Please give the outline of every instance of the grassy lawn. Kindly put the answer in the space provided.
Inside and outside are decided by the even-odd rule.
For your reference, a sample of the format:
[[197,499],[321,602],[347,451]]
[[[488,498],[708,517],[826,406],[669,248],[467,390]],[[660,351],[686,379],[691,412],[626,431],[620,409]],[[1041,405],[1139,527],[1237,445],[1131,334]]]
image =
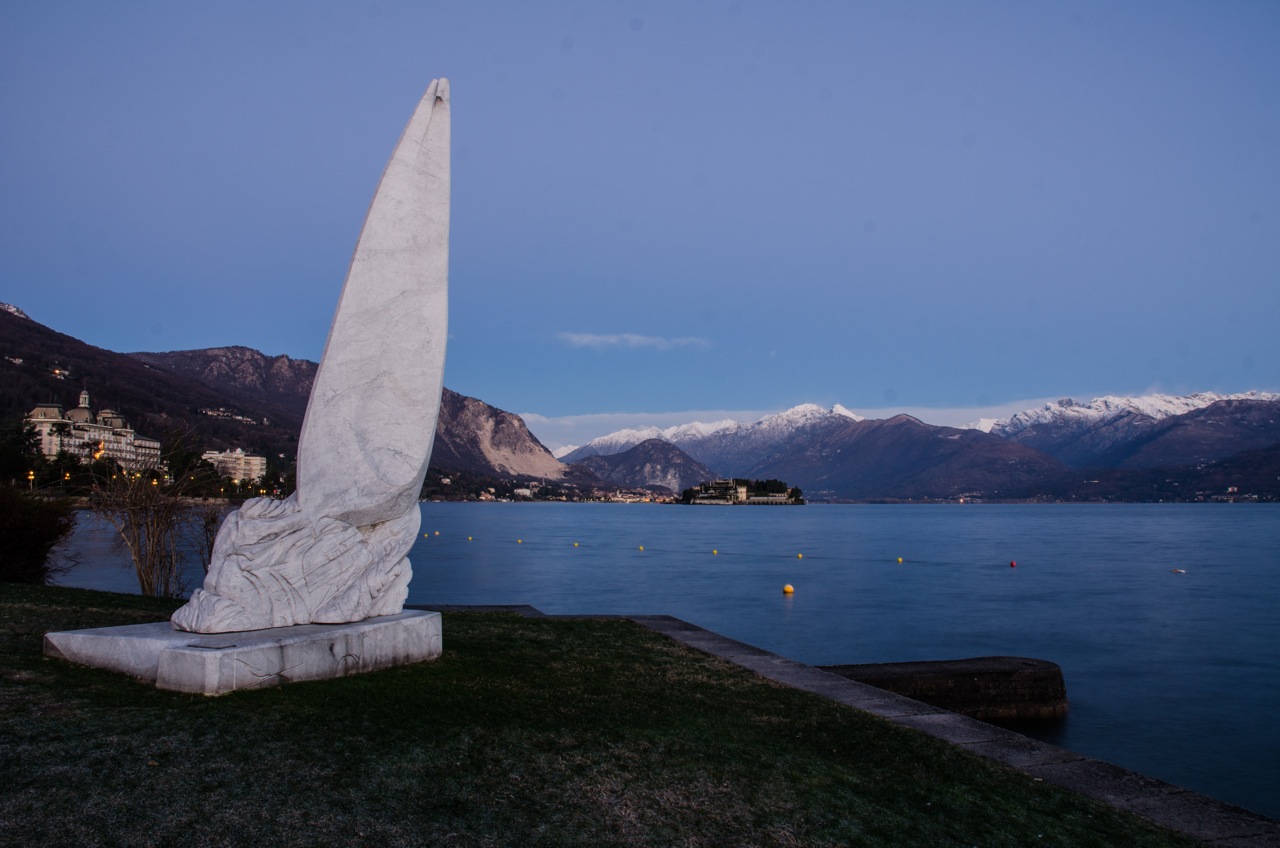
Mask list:
[[768,682],[623,621],[529,620],[510,614],[448,614],[444,619],[445,655],[438,661],[361,676],[209,698],[160,691],[118,675],[42,657],[43,632],[164,619],[176,603],[82,590],[0,585],[0,845],[149,845],[562,845],[1169,846],[1195,844],[871,716]]

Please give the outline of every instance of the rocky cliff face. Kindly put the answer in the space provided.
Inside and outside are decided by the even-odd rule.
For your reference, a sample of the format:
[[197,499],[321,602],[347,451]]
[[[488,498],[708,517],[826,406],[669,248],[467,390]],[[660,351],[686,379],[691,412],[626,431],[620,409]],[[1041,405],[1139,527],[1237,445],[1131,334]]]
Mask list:
[[133,359],[174,372],[210,387],[236,396],[246,403],[252,403],[262,408],[279,410],[299,419],[304,414],[318,365],[308,360],[294,359],[284,355],[270,356],[246,347],[232,346],[215,348],[167,352],[141,352],[129,354]]
[[550,480],[560,480],[566,478],[567,470],[528,430],[522,419],[517,416],[447,389],[443,392],[440,418],[432,454],[432,465],[436,467],[503,475],[532,477]]
[[[431,462],[435,468],[491,475],[562,480],[568,472],[530,432],[519,417],[445,388],[443,394]],[[129,355],[148,364],[174,372],[234,397],[242,407],[288,410],[297,422],[303,418],[318,364],[285,356],[272,357],[242,346],[159,353],[137,353]]]

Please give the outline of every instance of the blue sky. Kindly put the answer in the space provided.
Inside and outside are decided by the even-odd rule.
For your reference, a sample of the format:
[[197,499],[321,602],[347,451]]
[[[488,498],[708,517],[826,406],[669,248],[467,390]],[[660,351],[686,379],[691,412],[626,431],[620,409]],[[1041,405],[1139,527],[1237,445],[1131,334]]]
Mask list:
[[1272,2],[653,2],[637,3],[3,2],[0,14],[0,296],[51,327],[115,351],[170,350],[236,344],[318,360],[362,217],[398,134],[431,77],[450,77],[453,105],[453,199],[448,387],[523,414],[551,447],[632,424],[767,413],[807,401],[865,412],[905,409],[944,424],[1047,397],[1280,388],[1280,4]]

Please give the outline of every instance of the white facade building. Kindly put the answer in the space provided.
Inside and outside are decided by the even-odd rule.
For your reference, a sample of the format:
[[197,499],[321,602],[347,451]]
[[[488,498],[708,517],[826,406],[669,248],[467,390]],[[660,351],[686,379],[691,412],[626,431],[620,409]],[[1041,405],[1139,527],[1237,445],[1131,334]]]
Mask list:
[[61,450],[87,461],[104,457],[115,460],[125,469],[134,471],[160,467],[160,444],[158,440],[137,434],[121,416],[113,410],[104,409],[95,415],[90,409],[88,391],[81,391],[79,406],[64,413],[60,404],[47,404],[36,406],[25,421],[34,427],[40,439],[41,450],[47,458],[54,459]]
[[235,482],[259,482],[265,477],[267,461],[265,457],[246,454],[241,448],[224,452],[206,451],[201,457],[212,464],[222,476],[230,478]]

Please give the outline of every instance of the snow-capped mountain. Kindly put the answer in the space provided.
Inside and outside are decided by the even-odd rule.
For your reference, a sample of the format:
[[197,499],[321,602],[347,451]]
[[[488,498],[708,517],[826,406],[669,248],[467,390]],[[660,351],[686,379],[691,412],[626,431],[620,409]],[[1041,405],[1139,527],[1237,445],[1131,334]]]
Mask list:
[[1040,452],[988,433],[927,424],[909,415],[901,414],[885,419],[854,421],[850,419],[798,430],[782,444],[764,455],[743,476],[756,479],[780,479],[803,489],[807,497],[819,500],[842,499],[952,499],[980,494],[992,497],[1022,497],[1040,481],[1050,480],[1066,470],[1062,464]]
[[697,422],[661,429],[655,427],[621,430],[593,440],[582,446],[559,457],[565,463],[577,462],[590,456],[622,453],[649,439],[659,439],[673,444],[699,462],[726,476],[741,475],[758,462],[760,457],[774,450],[801,432],[854,421],[862,421],[862,417],[838,404],[829,409],[813,404],[803,404],[751,423],[726,420],[710,423]]
[[712,470],[698,463],[670,442],[659,439],[650,439],[622,453],[587,457],[576,465],[585,468],[602,480],[629,487],[662,487],[676,494],[699,483],[714,479],[716,475]]
[[1264,447],[1280,439],[1280,394],[1253,391],[1229,395],[1207,392],[1181,396],[1155,394],[1137,397],[1107,396],[1084,402],[1066,398],[994,423],[989,432],[1037,449],[1077,468],[1155,467],[1165,462],[1181,463],[1223,458],[1245,449]]
[[[564,459],[585,465],[602,477],[610,473],[608,467],[591,465],[594,460],[620,464],[640,448],[628,444],[636,438],[651,452],[664,442],[674,446],[718,476],[784,480],[821,499],[888,497],[893,498],[951,498],[976,491],[1009,492],[1026,488],[1033,479],[1065,470],[1062,465],[1049,457],[991,434],[930,425],[904,414],[872,422],[840,405],[824,408],[814,404],[804,404],[750,423],[729,421],[685,425],[661,430],[654,428],[623,430],[593,441]],[[651,461],[645,472],[651,476],[660,462]],[[616,455],[603,452],[622,448]]]
[[[621,431],[565,453],[565,457],[614,454],[603,465],[604,476],[682,489],[690,480],[712,475],[780,479],[804,489],[809,500],[955,499],[960,497],[1102,501],[1203,500],[1237,497],[1280,502],[1280,393],[1252,392],[1231,395],[1204,393],[1182,396],[1105,397],[1086,402],[1065,399],[983,426],[961,429],[929,425],[907,415],[869,421],[841,406],[805,404],[751,423],[727,421]],[[294,448],[315,363],[235,348],[125,355],[96,348],[32,321],[19,308],[0,304],[0,407],[18,416],[45,399],[71,400],[79,386],[58,373],[95,374],[93,390],[150,431],[176,426],[213,449],[253,443],[284,456]],[[436,470],[590,483],[593,479],[556,461],[515,416],[445,389],[432,458]],[[216,407],[239,410],[254,419],[269,417],[272,425],[245,424],[201,415],[195,410]],[[627,456],[617,456],[655,435],[660,440]],[[708,467],[694,468],[689,457]]]
[[1020,412],[1007,419],[992,421],[987,431],[1010,438],[1031,427],[1047,425],[1062,426],[1092,426],[1129,415],[1141,415],[1156,421],[1201,409],[1223,400],[1251,400],[1280,401],[1280,394],[1252,391],[1228,395],[1211,392],[1204,392],[1181,396],[1157,394],[1134,397],[1105,396],[1085,402],[1064,398],[1036,409]]
[[[1206,392],[1183,396],[1104,397],[1085,402],[1068,399],[963,429],[931,426],[903,414],[885,421],[868,421],[844,408],[805,404],[751,423],[730,421],[617,431],[564,454],[562,462],[621,453],[650,438],[669,442],[721,476],[783,479],[821,498],[952,497],[966,492],[1017,498],[1041,489],[1069,499],[1094,494],[1073,489],[1079,482],[1069,468],[1139,472],[1145,469],[1200,468],[1251,451],[1266,451],[1280,444],[1280,394],[1255,392],[1227,395]],[[1138,498],[1153,485],[1144,477],[1140,483],[1111,481],[1124,498]],[[1160,496],[1184,497],[1184,490],[1167,486]],[[1177,477],[1194,494],[1195,485],[1184,475]]]
[[585,445],[562,453],[556,457],[567,463],[579,461],[590,456],[606,456],[621,453],[649,440],[657,439],[677,445],[703,438],[714,433],[733,429],[743,425],[731,419],[708,424],[699,422],[674,426],[663,429],[653,426],[638,429],[634,428],[623,429],[592,440]]

